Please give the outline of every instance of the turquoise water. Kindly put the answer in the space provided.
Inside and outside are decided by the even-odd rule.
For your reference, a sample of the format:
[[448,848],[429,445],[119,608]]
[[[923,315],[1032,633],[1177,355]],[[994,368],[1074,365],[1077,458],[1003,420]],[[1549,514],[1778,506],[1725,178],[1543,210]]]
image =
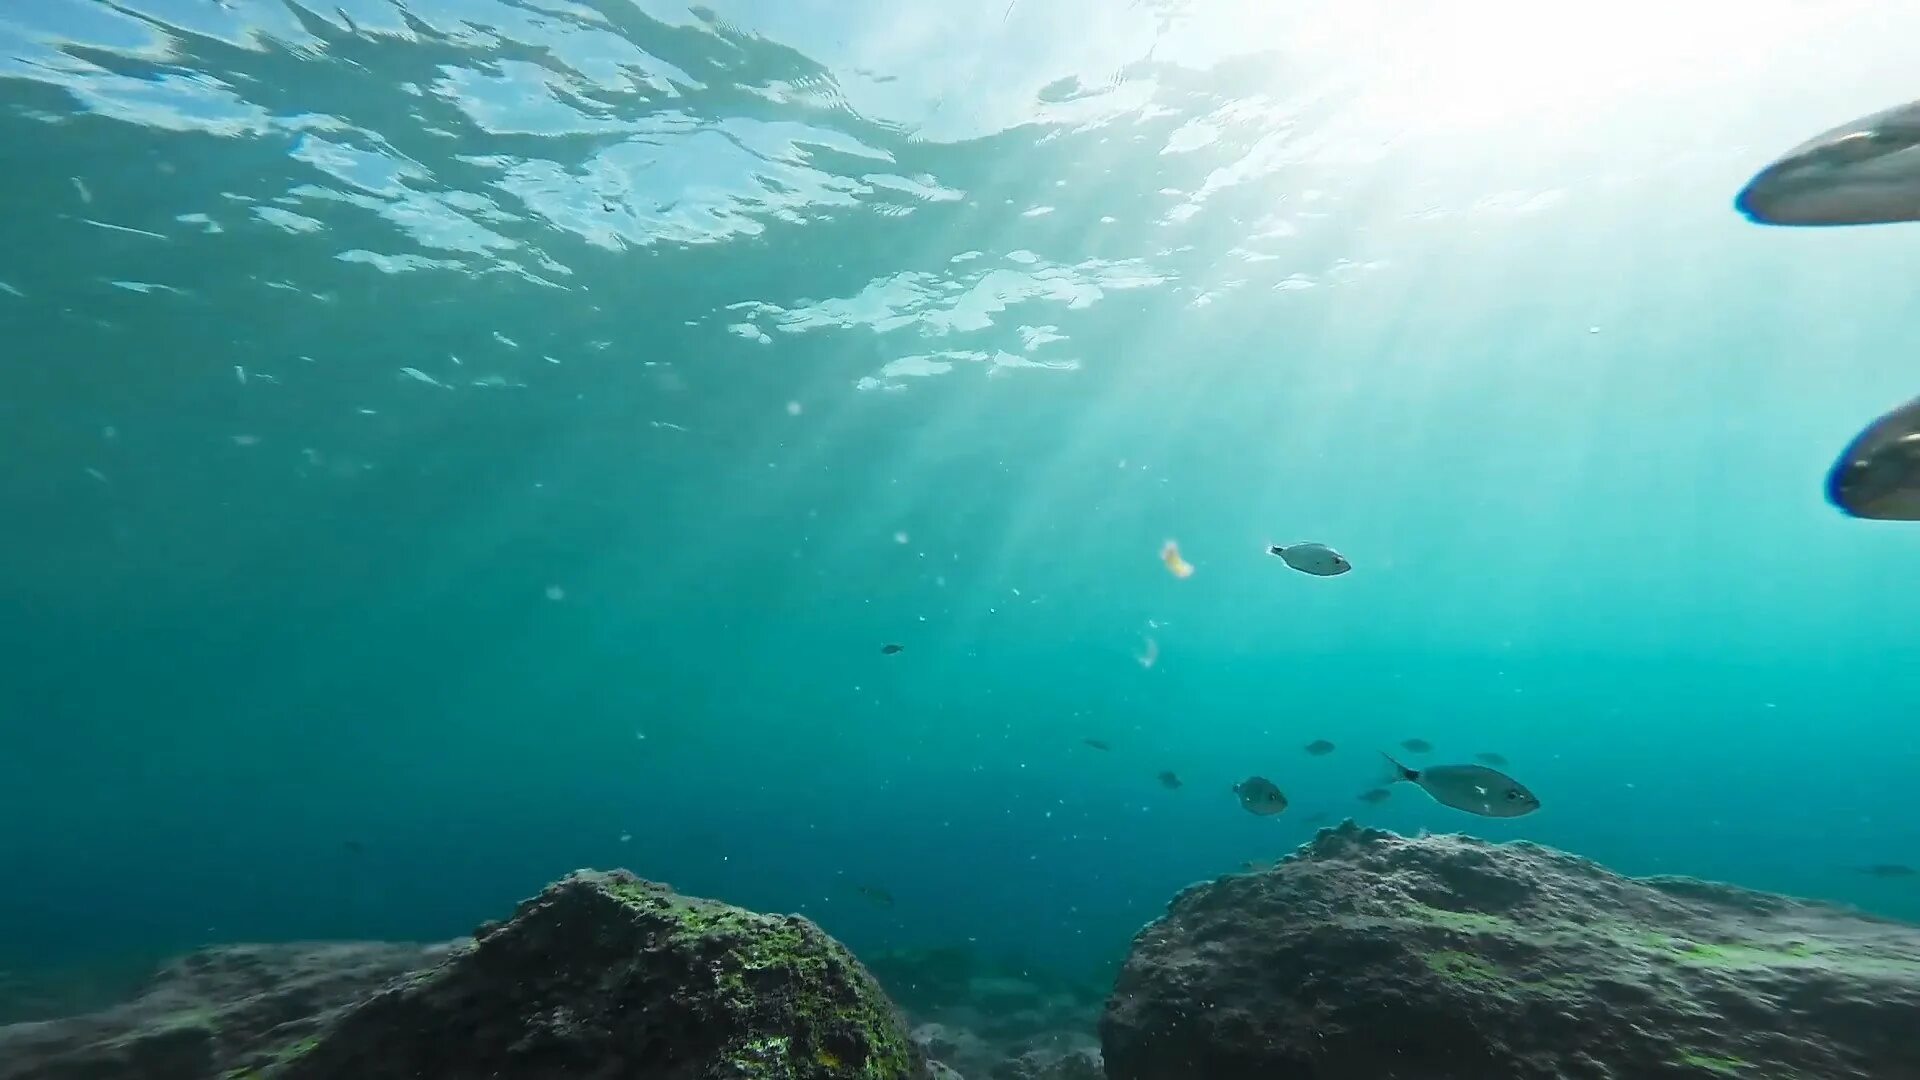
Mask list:
[[[1638,873],[1689,873],[1920,918],[1920,889],[1857,868],[1915,860],[1915,525],[1847,520],[1821,500],[1823,471],[1862,423],[1913,393],[1920,235],[1910,228],[1774,231],[1743,222],[1729,202],[1750,173],[1812,132],[1913,96],[1906,52],[1920,19],[1863,3],[1742,5],[1738,20],[1633,6],[1571,18],[1490,4],[1458,24],[1399,5],[1257,6],[1069,0],[929,4],[508,0],[41,0],[0,9],[0,821],[0,955],[31,964],[255,938],[452,936],[576,866],[624,866],[692,893],[811,916],[859,950],[966,942],[1070,970],[1110,964],[1179,887],[1287,852],[1329,819],[1544,842]],[[1356,800],[1405,738],[1431,740],[1433,763],[1497,751],[1545,806],[1510,822],[1462,816],[1405,787],[1378,808]],[[1356,570],[1329,580],[1293,573],[1262,547],[1307,539],[1337,546]],[[1252,772],[1277,781],[1293,808],[1255,819],[1228,790]],[[1171,537],[1197,570],[1178,580],[1157,557]]]

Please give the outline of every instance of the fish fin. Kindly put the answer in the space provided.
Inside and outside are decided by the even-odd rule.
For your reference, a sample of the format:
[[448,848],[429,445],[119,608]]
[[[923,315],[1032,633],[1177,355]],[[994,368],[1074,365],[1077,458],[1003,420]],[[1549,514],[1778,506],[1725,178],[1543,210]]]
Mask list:
[[1401,781],[1417,782],[1420,775],[1419,771],[1410,769],[1400,763],[1382,751],[1381,756],[1385,759],[1391,769],[1384,782],[1389,784]]

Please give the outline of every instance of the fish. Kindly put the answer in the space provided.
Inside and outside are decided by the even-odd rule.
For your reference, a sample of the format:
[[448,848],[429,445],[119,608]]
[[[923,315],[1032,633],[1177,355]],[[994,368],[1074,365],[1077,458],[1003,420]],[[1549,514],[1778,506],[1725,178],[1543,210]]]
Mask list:
[[880,650],[882,654],[889,655],[897,654],[905,649],[903,645],[895,643],[887,643],[882,646]]
[[1337,576],[1351,571],[1351,565],[1347,559],[1326,545],[1318,543],[1302,543],[1288,546],[1269,544],[1267,548],[1268,553],[1281,559],[1292,568],[1314,576]]
[[1256,873],[1263,872],[1274,868],[1279,865],[1279,860],[1247,860],[1242,863],[1242,867],[1245,872]]
[[1755,224],[1782,226],[1836,226],[1885,224],[1920,221],[1920,100],[1886,109],[1829,129],[1787,151],[1755,174],[1734,198],[1735,209]]
[[1269,780],[1258,776],[1252,776],[1237,784],[1232,789],[1238,797],[1242,807],[1251,813],[1260,816],[1268,816],[1280,813],[1287,809],[1288,801],[1279,788]]
[[1084,738],[1082,741],[1084,745],[1100,751],[1109,751],[1111,748],[1110,744],[1102,740],[1093,738]]
[[885,908],[891,908],[895,906],[894,897],[885,889],[870,885],[863,885],[855,887],[858,893],[876,905]]
[[1319,739],[1307,744],[1303,748],[1306,753],[1312,756],[1322,756],[1332,753],[1336,748],[1332,742],[1323,739]]
[[1157,777],[1162,786],[1170,790],[1182,787],[1183,783],[1177,775],[1171,771],[1161,771]]
[[1433,747],[1429,742],[1417,738],[1402,740],[1400,745],[1410,752],[1423,754],[1432,752]]
[[1501,754],[1490,752],[1483,752],[1475,755],[1475,759],[1484,764],[1499,767],[1504,767],[1509,763]]
[[1877,878],[1900,878],[1914,876],[1916,872],[1914,868],[1903,864],[1875,864],[1860,868],[1860,873]]
[[1481,816],[1502,818],[1523,816],[1539,809],[1541,803],[1524,785],[1500,772],[1482,765],[1440,765],[1421,770],[1410,769],[1383,753],[1393,772],[1387,783],[1403,781],[1415,783],[1441,804]]
[[1849,443],[1832,466],[1826,478],[1826,496],[1829,502],[1852,517],[1879,520],[1920,520],[1920,398],[1916,398],[1873,421]]
[[1181,556],[1176,541],[1170,539],[1165,542],[1161,550],[1160,557],[1170,572],[1177,578],[1185,579],[1191,576],[1195,568]]
[[1374,788],[1360,794],[1357,798],[1361,801],[1374,805],[1378,805],[1391,797],[1391,792],[1384,788]]

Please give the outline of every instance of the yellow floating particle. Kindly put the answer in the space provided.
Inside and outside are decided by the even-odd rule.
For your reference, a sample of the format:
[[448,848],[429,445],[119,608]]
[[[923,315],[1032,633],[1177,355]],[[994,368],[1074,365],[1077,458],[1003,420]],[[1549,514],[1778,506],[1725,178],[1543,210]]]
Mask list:
[[1161,559],[1168,569],[1175,577],[1184,579],[1192,575],[1194,567],[1181,557],[1176,541],[1167,540],[1161,551]]

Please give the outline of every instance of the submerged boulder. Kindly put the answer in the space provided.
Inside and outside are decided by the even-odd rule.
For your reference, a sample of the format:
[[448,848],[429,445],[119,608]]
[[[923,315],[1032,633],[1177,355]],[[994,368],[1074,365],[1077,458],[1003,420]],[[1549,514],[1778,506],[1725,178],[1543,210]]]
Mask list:
[[123,1077],[144,1080],[198,1080],[229,1075],[239,1077],[306,1050],[329,1015],[368,996],[397,977],[441,961],[453,947],[375,943],[306,943],[226,946],[199,950],[166,964],[127,1002],[90,1015],[0,1026],[0,1080],[110,1080]]
[[1137,936],[1100,1023],[1109,1080],[1191,1080],[1196,1077],[1260,1077],[1266,1080],[1476,1080],[1794,1077],[1840,1080],[1920,1076],[1920,929],[1836,907],[1683,878],[1626,878],[1577,857],[1527,843],[1492,844],[1457,836],[1401,837],[1348,824],[1329,830],[1269,871],[1231,876],[1189,888]]
[[579,872],[524,903],[507,922],[485,926],[473,939],[439,945],[343,944],[253,945],[205,949],[167,965],[134,1000],[99,1013],[61,1020],[0,1026],[0,1080],[419,1080],[617,1080],[926,1080],[926,1066],[897,1012],[870,975],[845,949],[805,919],[764,915],[676,893],[623,872]]
[[515,1080],[655,1078],[673,1080],[924,1080],[927,1067],[892,1004],[853,955],[806,919],[764,915],[679,894],[626,873],[579,872],[548,888],[437,967],[390,987],[338,1018],[309,1049],[271,1074],[289,1080],[415,1080]]

